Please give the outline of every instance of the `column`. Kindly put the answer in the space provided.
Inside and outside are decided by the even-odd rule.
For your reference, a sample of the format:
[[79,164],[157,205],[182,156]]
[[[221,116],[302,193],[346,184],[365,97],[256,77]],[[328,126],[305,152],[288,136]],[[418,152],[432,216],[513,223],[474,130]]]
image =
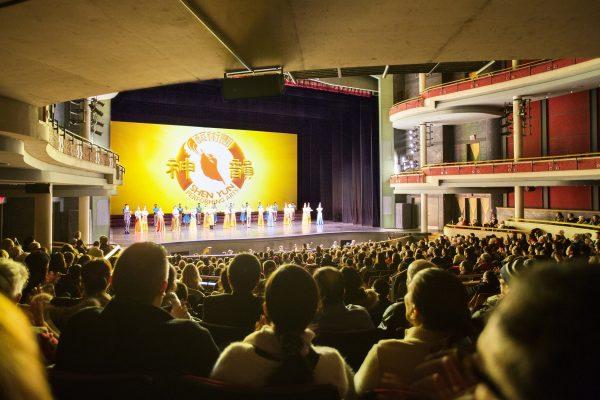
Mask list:
[[519,60],[511,60],[511,66],[513,70],[517,68],[519,64]]
[[378,97],[379,111],[379,153],[380,181],[380,226],[384,228],[395,228],[395,196],[394,191],[390,184],[390,177],[394,174],[395,170],[394,159],[395,161],[394,134],[394,130],[389,117],[389,111],[393,104],[393,75],[388,75],[384,78],[378,76],[378,85],[379,93]]
[[523,187],[521,186],[515,186],[514,189],[514,218],[516,219],[523,218],[524,216],[524,206]]
[[[513,98],[513,149],[514,161],[518,161],[522,156],[522,121],[520,113],[521,113],[521,99],[518,95]],[[524,218],[524,208],[523,187],[519,186],[514,186],[514,218]]]
[[420,217],[421,231],[423,233],[427,233],[428,231],[428,198],[427,194],[423,193],[421,193]]
[[419,73],[418,76],[418,84],[419,94],[420,94],[426,90],[426,74],[424,73]]
[[34,193],[34,238],[51,253],[52,247],[52,211],[53,213],[52,204],[52,188],[50,184],[49,187],[48,193]]
[[90,227],[89,223],[90,219],[90,196],[80,196],[78,199],[78,229],[81,233],[81,238],[85,245],[91,243],[90,238]]
[[421,123],[419,126],[419,165],[422,169],[427,163],[427,127],[425,123]]

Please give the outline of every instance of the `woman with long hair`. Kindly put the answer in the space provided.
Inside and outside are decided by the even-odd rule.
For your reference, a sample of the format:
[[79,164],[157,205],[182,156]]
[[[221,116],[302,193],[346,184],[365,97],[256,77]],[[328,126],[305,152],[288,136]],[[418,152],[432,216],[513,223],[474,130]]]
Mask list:
[[398,340],[394,339],[381,341],[371,349],[355,376],[355,384],[358,395],[376,388],[385,387],[405,387],[413,381],[415,368],[424,361],[428,355],[452,346],[468,338],[470,331],[470,315],[468,307],[468,298],[465,288],[455,275],[437,268],[428,268],[417,273],[410,281],[404,300],[406,311],[406,317],[412,327],[406,330],[404,339]]
[[337,350],[326,347],[318,347],[311,344],[315,334],[306,328],[313,319],[318,305],[318,291],[316,283],[307,271],[297,265],[286,265],[277,269],[268,279],[265,289],[264,313],[269,323],[260,330],[249,335],[241,342],[233,343],[224,350],[214,367],[211,377],[228,382],[256,386],[276,386],[314,383],[319,384],[330,384],[337,387],[342,399],[353,393],[351,371]]

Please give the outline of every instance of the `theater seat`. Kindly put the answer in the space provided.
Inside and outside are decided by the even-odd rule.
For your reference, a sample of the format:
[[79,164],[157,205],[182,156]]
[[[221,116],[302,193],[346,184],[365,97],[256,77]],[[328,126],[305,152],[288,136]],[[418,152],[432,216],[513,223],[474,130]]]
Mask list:
[[204,327],[209,330],[213,339],[218,347],[222,350],[226,347],[231,343],[238,341],[242,341],[245,337],[254,331],[254,329],[246,327],[234,327],[214,324],[208,323],[204,321],[200,321],[200,324]]
[[372,330],[353,331],[345,332],[333,331],[329,332],[321,331],[316,332],[316,336],[313,342],[316,345],[328,346],[337,349],[354,371],[357,371],[360,367],[370,349],[380,340],[385,338],[385,332],[379,329],[370,329]]
[[154,388],[152,377],[141,374],[128,374],[124,373],[114,374],[88,374],[59,371],[49,367],[48,372],[49,382],[53,393],[53,397],[57,400],[75,400],[84,399],[88,400],[127,399],[158,399],[162,398],[161,393]]
[[177,378],[172,386],[172,398],[183,400],[239,400],[301,400],[305,399],[318,400],[339,400],[338,389],[330,385],[301,385],[258,388],[241,385],[230,384],[205,378],[193,376],[185,376]]

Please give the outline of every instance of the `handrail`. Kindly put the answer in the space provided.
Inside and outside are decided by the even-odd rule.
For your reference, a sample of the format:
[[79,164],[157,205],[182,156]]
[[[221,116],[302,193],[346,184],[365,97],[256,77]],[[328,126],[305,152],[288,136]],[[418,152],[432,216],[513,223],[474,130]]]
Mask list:
[[[513,69],[512,67],[507,68],[478,75],[471,77],[464,78],[454,81],[439,84],[428,87],[418,96],[403,100],[393,104],[390,110],[390,115],[396,107],[405,103],[414,102],[419,100],[423,100],[430,97],[429,93],[434,90],[459,84],[469,82],[475,82],[487,78],[496,77],[500,75],[505,74],[508,72],[517,72],[529,68],[545,64],[550,64],[563,59],[545,59],[543,60],[538,60],[520,65]],[[590,59],[573,58],[575,64],[585,61],[589,61]],[[515,79],[523,78],[521,76],[514,78]],[[559,68],[557,66],[553,69]],[[430,96],[432,97],[438,97],[437,96]]]
[[[453,162],[432,164],[427,164],[418,170],[400,172],[392,175],[392,176],[419,176],[432,175],[436,176],[438,174],[431,174],[430,168],[459,167],[463,166],[468,167],[478,167],[490,165],[509,165],[530,164],[533,166],[535,162],[553,161],[584,160],[594,158],[600,158],[600,152],[593,152],[591,153],[573,154],[565,155],[547,156],[520,158],[518,160],[510,159],[500,159],[476,161]],[[579,165],[575,168],[579,170]],[[522,172],[531,172],[529,171],[519,171]],[[597,164],[596,168],[600,168]],[[589,168],[581,168],[584,169],[591,169]]]
[[490,164],[507,163],[511,162],[516,163],[520,162],[537,161],[551,160],[558,159],[564,160],[565,159],[574,159],[585,158],[600,157],[600,152],[594,152],[590,153],[573,154],[550,156],[528,157],[523,157],[516,160],[509,158],[504,159],[482,160],[474,161],[452,162],[444,163],[428,164],[424,165],[424,168],[433,167],[447,166],[468,165],[483,165]]
[[560,226],[585,229],[590,229],[600,231],[600,226],[593,225],[589,224],[583,224],[564,222],[546,220],[542,220],[519,218],[509,217],[506,221],[520,222],[542,224]]
[[92,142],[92,141],[77,134],[60,125],[51,115],[48,120],[52,129],[49,144],[60,152],[70,156],[96,164],[116,168],[117,179],[121,180],[125,170],[123,166],[119,164],[119,155],[107,148]]
[[485,227],[475,226],[463,225],[459,225],[447,224],[444,226],[449,228],[464,229],[476,230],[485,231],[500,232],[509,233],[526,233],[526,232],[517,228],[507,228]]

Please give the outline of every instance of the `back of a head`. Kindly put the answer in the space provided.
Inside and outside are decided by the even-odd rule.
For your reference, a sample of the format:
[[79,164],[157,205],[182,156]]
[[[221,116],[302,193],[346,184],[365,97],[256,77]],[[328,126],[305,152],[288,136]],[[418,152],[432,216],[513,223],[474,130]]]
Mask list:
[[433,263],[429,261],[422,259],[419,260],[416,260],[410,263],[407,270],[407,286],[411,282],[414,277],[418,272],[429,268],[433,268],[437,266]]
[[428,268],[417,273],[411,281],[409,288],[410,298],[419,313],[419,318],[424,328],[439,331],[447,332],[453,335],[461,334],[466,327],[470,316],[468,305],[468,296],[465,288],[455,275],[437,268]]
[[340,271],[332,267],[323,267],[316,270],[313,276],[318,285],[320,297],[322,304],[326,305],[342,303],[344,294],[344,282],[343,277]]
[[189,288],[196,289],[199,285],[201,280],[199,272],[197,267],[193,264],[187,264],[182,272],[182,277],[181,281]]
[[298,334],[304,331],[308,324],[312,321],[318,305],[318,292],[316,282],[307,271],[296,265],[285,265],[276,270],[267,281],[265,289],[265,300],[268,316],[275,326],[276,331],[281,333],[290,332]]
[[45,371],[41,361],[38,346],[31,331],[30,324],[24,314],[7,298],[0,296],[0,399],[48,400],[52,398],[45,376]]
[[362,279],[360,275],[356,269],[349,267],[343,267],[340,271],[343,277],[344,285],[346,291],[350,291],[352,292],[356,291],[362,287],[363,283]]
[[82,267],[81,272],[82,281],[85,291],[85,293],[89,295],[104,291],[109,285],[111,274],[111,265],[106,259],[97,259],[92,261],[91,261]]
[[267,380],[270,385],[304,384],[313,381],[313,375],[307,359],[302,353],[305,344],[302,338],[304,331],[313,319],[318,305],[318,292],[316,283],[307,271],[296,265],[284,265],[275,271],[266,282],[265,295],[266,312],[269,319],[273,324],[275,331],[282,349],[283,359],[279,366]]
[[600,358],[597,342],[597,337],[600,326],[597,291],[600,286],[600,270],[584,263],[537,266],[525,272],[511,283],[511,290],[492,316],[480,338],[478,347],[491,376],[508,398],[537,398],[584,399],[600,392],[600,387],[595,366]]
[[8,259],[0,259],[0,293],[14,301],[18,300],[29,278],[29,273],[26,267],[21,263]]
[[144,304],[150,304],[152,301],[160,292],[163,282],[166,282],[168,273],[167,267],[168,263],[166,258],[167,254],[163,246],[150,242],[142,242],[133,244],[123,251],[116,264],[112,280],[112,284],[117,299]]
[[388,296],[390,289],[390,284],[389,284],[387,279],[383,278],[377,278],[373,283],[372,287],[375,291],[380,297],[383,296],[384,298]]
[[44,283],[48,269],[50,259],[48,255],[42,251],[38,250],[29,254],[25,259],[25,264],[29,271],[30,276],[28,286],[36,286],[40,284]]
[[272,260],[268,260],[264,261],[262,266],[263,274],[267,279],[273,272],[274,272],[277,267],[276,263]]
[[260,277],[261,267],[259,259],[254,254],[239,254],[233,258],[227,270],[227,274],[229,282],[234,292],[241,293],[250,293],[257,285]]

